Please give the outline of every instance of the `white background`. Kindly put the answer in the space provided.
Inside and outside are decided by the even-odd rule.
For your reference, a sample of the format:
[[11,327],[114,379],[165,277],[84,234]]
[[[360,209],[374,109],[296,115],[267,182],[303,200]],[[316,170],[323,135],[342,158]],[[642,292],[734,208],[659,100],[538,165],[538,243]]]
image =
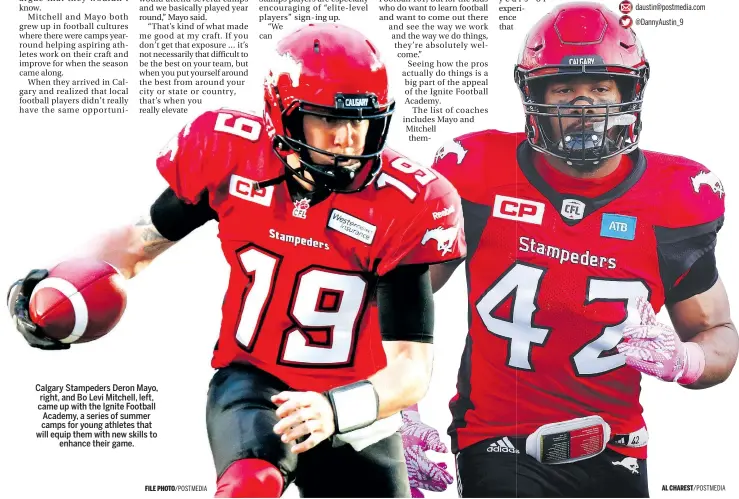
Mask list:
[[[220,307],[228,272],[220,252],[213,223],[188,237],[128,284],[128,310],[117,328],[107,338],[62,352],[45,352],[29,348],[7,320],[0,321],[0,455],[3,477],[0,495],[7,497],[145,497],[144,485],[193,484],[208,485],[208,492],[182,495],[212,497],[215,479],[205,428],[205,398],[212,371],[209,360],[219,327]],[[199,109],[186,116],[140,116],[135,113],[138,85],[131,85],[129,112],[124,116],[99,117],[46,115],[22,116],[18,113],[17,24],[23,19],[14,0],[2,4],[2,145],[4,153],[0,185],[3,263],[0,267],[0,284],[8,285],[34,267],[51,265],[106,228],[138,219],[165,186],[153,163],[159,150]],[[723,181],[727,192],[727,220],[717,251],[720,271],[734,306],[739,298],[736,258],[731,253],[730,241],[737,240],[738,208],[735,199],[739,178],[736,171],[733,72],[737,7],[735,2],[708,0],[706,12],[665,12],[662,17],[684,17],[684,27],[635,27],[652,66],[644,110],[643,148],[686,156],[709,166]],[[707,390],[693,391],[650,379],[643,380],[642,402],[650,432],[649,478],[652,497],[671,495],[660,491],[662,484],[724,484],[732,496],[739,491],[739,481],[733,460],[738,441],[734,427],[738,380],[736,373],[726,384]],[[159,389],[154,423],[159,439],[137,441],[134,449],[61,449],[55,441],[35,439],[41,423],[35,384],[156,384]],[[382,50],[392,71],[399,105],[389,144],[422,163],[429,164],[437,147],[453,136],[483,128],[517,131],[524,121],[512,70],[526,28],[558,2],[527,2],[513,32],[497,31],[498,0],[490,0],[491,43],[484,55],[491,65],[490,112],[471,125],[443,128],[430,145],[407,143],[399,117],[409,112],[402,104],[402,61],[395,58],[385,25],[377,22],[376,1],[370,0],[370,14],[341,19],[364,30]],[[450,417],[446,404],[454,393],[458,365],[466,332],[465,279],[459,271],[437,296],[436,360],[431,391],[420,405],[424,421],[439,429],[445,441]],[[234,106],[249,109],[260,109],[260,76],[268,43],[258,45],[255,34],[250,37],[251,91],[243,91],[232,101],[212,100],[205,107]],[[136,1],[125,8],[136,33]],[[426,496],[456,497],[453,485],[445,492]],[[454,466],[450,455],[432,455],[436,459]],[[642,17],[655,18],[661,15],[650,11]],[[617,0],[606,5],[617,10]],[[105,5],[90,12],[109,10]],[[135,70],[128,77],[137,82]]]

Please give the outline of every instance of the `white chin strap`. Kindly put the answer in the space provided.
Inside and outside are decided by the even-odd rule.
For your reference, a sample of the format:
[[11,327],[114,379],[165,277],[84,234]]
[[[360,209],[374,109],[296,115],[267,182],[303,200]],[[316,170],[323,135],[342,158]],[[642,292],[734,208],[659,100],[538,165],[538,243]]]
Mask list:
[[[633,114],[624,114],[622,115],[618,115],[608,119],[608,130],[615,126],[628,126],[636,122],[636,118]],[[605,121],[606,120],[594,123],[593,128],[594,132],[603,133],[604,131]]]

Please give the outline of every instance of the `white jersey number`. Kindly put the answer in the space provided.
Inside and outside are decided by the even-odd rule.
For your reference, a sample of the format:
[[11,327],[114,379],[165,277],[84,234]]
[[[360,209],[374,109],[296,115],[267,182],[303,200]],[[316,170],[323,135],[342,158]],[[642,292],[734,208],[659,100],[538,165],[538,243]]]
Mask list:
[[[296,279],[288,313],[296,326],[285,331],[281,345],[279,362],[298,366],[335,365],[345,365],[351,362],[359,328],[361,313],[365,307],[368,284],[361,276],[328,269],[312,267],[301,272]],[[248,351],[252,351],[271,299],[279,270],[281,257],[251,245],[238,255],[243,270],[250,282],[244,294],[239,321],[236,330],[236,338],[241,347]],[[315,340],[313,336],[320,334],[323,340]]]
[[260,135],[262,127],[260,123],[248,117],[242,116],[235,119],[232,123],[228,123],[235,115],[222,112],[218,114],[214,128],[215,131],[225,132],[252,141],[256,141]]
[[[425,186],[439,177],[430,169],[417,164],[403,157],[398,157],[389,165],[397,170],[407,174],[413,174],[420,185]],[[378,189],[389,185],[396,188],[412,201],[416,198],[417,193],[405,183],[383,171],[377,179],[377,185]]]
[[[513,368],[524,370],[534,370],[531,360],[533,346],[544,346],[551,329],[535,323],[534,315],[539,309],[538,296],[546,269],[521,263],[517,263],[500,277],[476,304],[476,309],[488,331],[495,335],[509,340],[507,365]],[[622,337],[623,330],[626,324],[639,324],[639,316],[636,306],[636,299],[640,297],[649,298],[649,289],[641,280],[617,280],[589,278],[587,292],[586,305],[597,301],[624,301],[627,314],[623,322],[605,327],[599,336],[572,355],[572,363],[578,376],[590,376],[604,373],[624,365],[625,357],[619,354],[606,356],[601,354],[616,347]],[[513,297],[511,319],[507,320],[492,316],[492,312],[510,297]]]

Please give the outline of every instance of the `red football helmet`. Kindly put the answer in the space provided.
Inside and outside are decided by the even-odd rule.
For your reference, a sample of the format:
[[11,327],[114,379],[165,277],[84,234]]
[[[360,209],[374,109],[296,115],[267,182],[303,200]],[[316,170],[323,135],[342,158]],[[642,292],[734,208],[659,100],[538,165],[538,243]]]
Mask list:
[[[526,115],[526,130],[529,142],[534,149],[563,159],[573,167],[586,170],[592,169],[604,159],[623,153],[627,153],[636,148],[641,130],[641,112],[643,95],[649,74],[649,66],[639,41],[633,31],[619,25],[619,16],[598,3],[578,2],[559,5],[536,24],[526,37],[515,70],[515,80],[521,93]],[[614,79],[622,95],[621,103],[594,103],[590,100],[590,105],[575,105],[575,98],[568,104],[543,105],[543,92],[549,80],[583,75],[604,76]],[[582,120],[577,132],[565,134],[561,121],[563,117],[572,118],[573,110],[579,110],[573,116]],[[559,118],[560,140],[552,140],[550,118]]]
[[[289,171],[306,182],[336,192],[356,192],[370,185],[381,169],[381,153],[384,147],[395,102],[389,95],[387,71],[374,45],[358,31],[338,24],[310,24],[299,29],[281,40],[277,46],[277,53],[265,81],[265,121],[275,150]],[[362,155],[352,156],[336,154],[308,145],[303,130],[303,118],[307,114],[334,120],[370,120]],[[310,160],[310,150],[326,155],[334,162],[330,165],[318,164]],[[300,162],[300,168],[294,168],[287,163],[287,155],[296,153]],[[340,163],[352,160],[360,161],[359,169],[343,168]],[[303,174],[310,171],[310,179]]]

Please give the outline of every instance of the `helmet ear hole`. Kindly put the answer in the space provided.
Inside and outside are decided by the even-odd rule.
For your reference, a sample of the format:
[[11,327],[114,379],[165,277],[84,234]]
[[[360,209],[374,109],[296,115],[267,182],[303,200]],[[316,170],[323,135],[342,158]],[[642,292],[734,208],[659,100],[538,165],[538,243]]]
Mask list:
[[642,128],[642,123],[637,112],[636,117],[636,121],[630,125],[628,131],[630,140],[634,143],[638,140],[640,132]]
[[535,144],[539,143],[540,133],[538,124],[535,117],[533,115],[529,115],[529,124],[528,128],[527,133],[528,138]]

